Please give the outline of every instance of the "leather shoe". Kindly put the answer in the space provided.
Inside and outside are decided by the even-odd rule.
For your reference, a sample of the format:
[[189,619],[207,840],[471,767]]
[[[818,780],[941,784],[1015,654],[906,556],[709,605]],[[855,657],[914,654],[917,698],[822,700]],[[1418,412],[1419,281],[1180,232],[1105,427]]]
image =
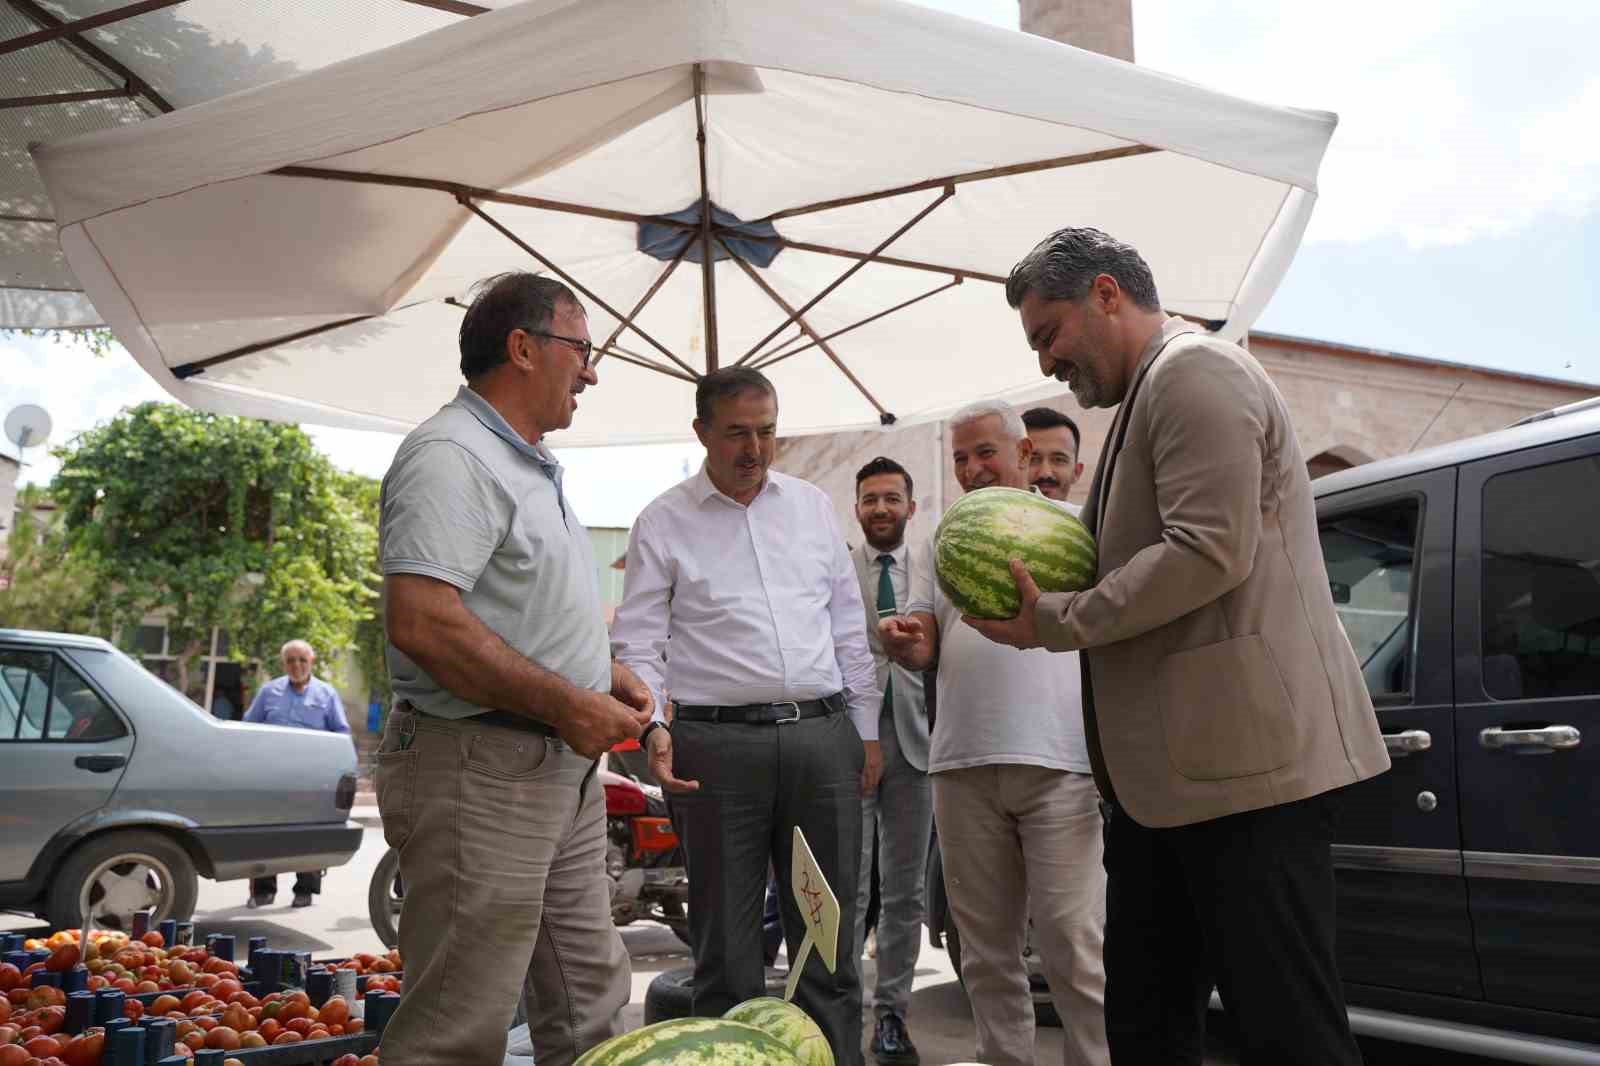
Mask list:
[[897,1014],[889,1011],[878,1018],[870,1050],[878,1062],[887,1066],[916,1066],[921,1059],[909,1035],[904,1020]]
[[275,896],[256,895],[252,895],[248,900],[246,905],[248,909],[255,909],[272,905],[275,899]]
[[310,907],[313,902],[313,895],[297,893],[294,897],[292,904],[292,908],[303,908]]

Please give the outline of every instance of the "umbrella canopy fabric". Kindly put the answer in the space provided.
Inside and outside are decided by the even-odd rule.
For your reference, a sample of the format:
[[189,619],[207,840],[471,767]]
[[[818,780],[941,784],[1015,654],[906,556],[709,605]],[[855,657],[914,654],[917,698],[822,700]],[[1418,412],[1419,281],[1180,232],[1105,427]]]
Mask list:
[[445,26],[510,0],[277,0],[271,4],[231,0],[0,0],[0,167],[0,327],[61,328],[99,325],[102,319],[83,293],[62,255],[48,197],[29,153],[30,144],[127,124],[225,94],[305,72]]
[[1250,325],[1287,269],[1314,204],[1316,172],[1336,122],[1332,115],[1245,102],[1093,53],[888,0],[586,0],[528,0],[299,77],[218,99],[128,128],[93,133],[37,149],[70,265],[121,340],[156,380],[183,402],[215,411],[367,429],[404,430],[431,413],[458,385],[456,334],[472,282],[508,268],[543,269],[568,279],[583,297],[601,357],[600,383],[559,445],[684,440],[692,413],[692,382],[710,366],[763,366],[779,388],[783,433],[809,433],[928,420],[981,396],[1020,399],[1045,391],[1000,286],[1009,267],[1052,227],[1090,223],[1138,246],[1153,267],[1165,306],[1235,338]]

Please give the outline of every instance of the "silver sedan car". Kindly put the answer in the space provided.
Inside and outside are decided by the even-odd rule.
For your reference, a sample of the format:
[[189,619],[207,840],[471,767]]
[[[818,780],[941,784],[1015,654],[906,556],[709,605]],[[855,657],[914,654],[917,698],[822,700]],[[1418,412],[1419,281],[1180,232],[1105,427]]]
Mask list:
[[195,908],[199,876],[222,881],[343,865],[360,846],[362,827],[348,820],[356,789],[356,754],[348,735],[217,720],[105,641],[89,637],[0,629],[0,908],[30,911],[59,928],[78,927],[87,919],[98,927],[128,929],[136,912],[187,920]]

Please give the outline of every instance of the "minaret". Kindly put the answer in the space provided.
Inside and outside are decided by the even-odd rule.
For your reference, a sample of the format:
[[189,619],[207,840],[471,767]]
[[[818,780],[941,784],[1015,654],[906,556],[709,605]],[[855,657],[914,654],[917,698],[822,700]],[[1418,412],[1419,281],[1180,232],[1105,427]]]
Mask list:
[[1134,58],[1131,0],[1020,0],[1020,27],[1023,31],[1131,62]]

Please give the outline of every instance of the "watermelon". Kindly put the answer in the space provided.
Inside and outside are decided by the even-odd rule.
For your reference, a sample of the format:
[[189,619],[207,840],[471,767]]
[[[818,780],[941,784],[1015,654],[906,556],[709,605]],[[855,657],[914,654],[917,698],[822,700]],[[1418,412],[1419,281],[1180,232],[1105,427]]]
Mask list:
[[1089,587],[1095,581],[1097,553],[1093,537],[1080,520],[1041,494],[999,486],[979,489],[964,495],[943,515],[934,537],[935,572],[941,589],[959,611],[976,618],[999,619],[1015,617],[1020,609],[1020,596],[1008,565],[1009,559],[1021,559],[1042,592],[1078,591]]
[[787,1001],[772,997],[759,997],[737,1005],[724,1014],[723,1018],[754,1026],[779,1039],[791,1050],[803,1066],[834,1066],[834,1058],[826,1038],[817,1023],[802,1009]]
[[657,1023],[617,1036],[594,1047],[577,1059],[575,1066],[706,1066],[800,1066],[799,1060],[782,1040],[755,1026],[719,1018],[680,1018]]

